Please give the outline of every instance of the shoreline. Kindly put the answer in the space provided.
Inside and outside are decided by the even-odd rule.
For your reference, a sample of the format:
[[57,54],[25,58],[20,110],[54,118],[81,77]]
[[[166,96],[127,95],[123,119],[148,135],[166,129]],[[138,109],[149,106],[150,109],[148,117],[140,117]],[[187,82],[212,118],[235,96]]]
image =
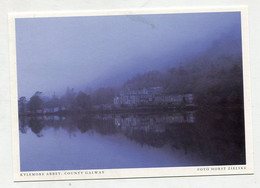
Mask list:
[[19,116],[51,116],[56,115],[61,116],[80,115],[89,114],[87,115],[104,114],[116,114],[137,113],[165,113],[169,112],[178,113],[183,113],[191,111],[217,111],[244,110],[243,105],[222,106],[200,106],[200,107],[193,105],[195,106],[153,106],[133,107],[124,107],[109,109],[97,109],[81,110],[77,110],[71,111],[67,110],[54,112],[38,113],[19,113]]

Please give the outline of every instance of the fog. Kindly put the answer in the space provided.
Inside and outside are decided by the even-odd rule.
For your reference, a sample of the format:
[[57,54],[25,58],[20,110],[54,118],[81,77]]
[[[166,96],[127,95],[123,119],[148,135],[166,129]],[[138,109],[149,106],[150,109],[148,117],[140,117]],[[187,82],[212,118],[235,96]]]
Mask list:
[[84,90],[87,88],[112,87],[119,86],[132,77],[139,73],[144,73],[153,70],[163,70],[183,63],[210,47],[212,43],[223,38],[230,37],[241,37],[240,12],[234,12],[230,13],[204,13],[182,14],[146,15],[124,16],[101,16],[50,18],[22,18],[16,19],[17,68],[18,82],[18,97],[25,96],[28,98],[33,95],[36,91],[40,91],[47,95],[51,95],[55,92],[56,96],[64,93],[67,87],[71,87],[77,90]]

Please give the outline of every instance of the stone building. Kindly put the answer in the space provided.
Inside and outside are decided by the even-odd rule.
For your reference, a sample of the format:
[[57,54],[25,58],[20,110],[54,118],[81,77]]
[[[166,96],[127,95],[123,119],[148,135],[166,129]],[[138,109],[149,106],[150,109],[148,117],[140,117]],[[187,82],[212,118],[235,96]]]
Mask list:
[[131,89],[124,90],[119,93],[119,95],[114,97],[114,105],[118,106],[119,105],[126,105],[130,106],[139,105],[145,105],[152,104],[150,105],[169,104],[193,104],[194,99],[193,94],[172,95],[168,95],[163,93],[163,88],[161,87],[152,87],[150,88],[144,88],[137,90],[129,90]]

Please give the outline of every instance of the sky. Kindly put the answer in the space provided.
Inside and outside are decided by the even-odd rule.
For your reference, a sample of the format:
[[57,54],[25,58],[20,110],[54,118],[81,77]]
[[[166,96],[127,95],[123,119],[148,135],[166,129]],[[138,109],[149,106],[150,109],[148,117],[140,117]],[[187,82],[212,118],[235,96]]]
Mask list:
[[67,87],[73,88],[77,91],[89,88],[96,89],[100,87],[116,87],[121,85],[127,80],[138,74],[154,70],[164,70],[184,62],[189,58],[204,51],[215,41],[231,32],[238,34],[241,29],[240,12],[227,12],[225,13],[197,13],[175,14],[141,15],[97,16],[46,18],[16,18],[16,40],[17,62],[18,97],[24,96],[29,99],[36,91],[40,91],[47,95],[51,96],[52,94],[61,95],[65,93]]

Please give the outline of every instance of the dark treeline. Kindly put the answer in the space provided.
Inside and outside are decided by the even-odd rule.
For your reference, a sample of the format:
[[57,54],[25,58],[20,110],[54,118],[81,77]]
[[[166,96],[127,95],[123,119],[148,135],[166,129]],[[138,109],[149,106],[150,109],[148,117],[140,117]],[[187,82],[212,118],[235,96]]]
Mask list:
[[194,96],[195,102],[198,106],[205,107],[215,106],[228,107],[240,106],[243,105],[243,86],[241,41],[237,38],[228,36],[215,42],[207,50],[186,62],[179,64],[164,71],[153,71],[143,74],[139,74],[125,82],[122,87],[116,88],[109,87],[105,88],[100,88],[92,92],[87,93],[82,91],[75,92],[74,89],[68,88],[63,96],[58,97],[54,95],[51,97],[43,97],[41,92],[37,91],[28,101],[24,96],[19,99],[19,110],[21,114],[26,111],[35,112],[40,109],[48,108],[52,108],[52,112],[55,111],[65,109],[68,111],[83,112],[93,108],[95,105],[112,105],[114,97],[118,94],[120,90],[127,89],[137,90],[138,89],[162,86],[165,94],[179,94],[192,93]]
[[35,113],[39,110],[44,109],[48,109],[49,111],[47,112],[53,112],[65,110],[68,111],[74,111],[79,112],[88,110],[92,108],[94,104],[100,104],[105,103],[110,100],[109,99],[109,92],[111,92],[111,97],[114,96],[114,89],[108,89],[106,88],[97,90],[92,94],[91,95],[81,91],[79,92],[75,92],[73,88],[67,88],[67,89],[64,95],[60,97],[56,96],[55,94],[51,97],[47,97],[42,95],[42,92],[37,91],[28,101],[25,97],[20,97],[19,101],[18,101],[20,113],[24,113],[28,111]]
[[40,91],[35,92],[33,96],[28,100],[24,97],[20,97],[18,102],[19,106],[19,112],[24,113],[28,112],[35,113],[39,112],[39,110],[44,110],[50,113],[61,111],[79,112],[83,112],[87,111],[91,109],[96,105],[109,104],[113,104],[113,99],[116,94],[119,90],[112,88],[100,88],[95,91],[88,94],[82,91],[77,92],[72,88],[68,87],[64,95],[59,97],[54,94],[52,97],[46,97]]

